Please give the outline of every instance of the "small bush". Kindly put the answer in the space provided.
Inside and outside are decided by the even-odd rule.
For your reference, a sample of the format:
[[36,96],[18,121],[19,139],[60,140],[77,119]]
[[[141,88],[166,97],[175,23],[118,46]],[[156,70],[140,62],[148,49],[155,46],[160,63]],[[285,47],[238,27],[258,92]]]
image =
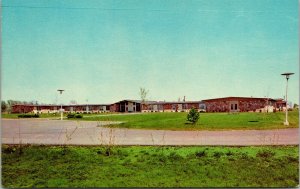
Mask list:
[[5,145],[3,146],[2,147],[2,152],[8,154],[16,152],[16,147],[15,146]]
[[192,108],[189,112],[187,116],[187,121],[192,122],[190,123],[194,124],[199,120],[200,114],[193,106]]
[[220,158],[223,154],[222,152],[214,152],[213,156],[216,158]]
[[75,114],[69,114],[68,113],[67,118],[74,118],[75,116]]
[[273,152],[270,150],[262,150],[264,151],[259,151],[256,155],[256,157],[267,158],[273,157],[275,154],[275,152]]
[[204,151],[199,151],[195,153],[195,156],[198,157],[202,157],[206,156],[206,152]]
[[79,114],[69,114],[68,113],[67,118],[83,118],[83,116]]
[[229,151],[225,153],[227,156],[232,156],[234,154],[230,151]]
[[113,155],[113,151],[110,147],[106,147],[105,151],[105,155],[108,156],[109,156]]
[[103,151],[99,149],[99,151],[98,149],[96,153],[99,155],[102,155],[104,152]]
[[80,115],[75,115],[75,118],[83,118],[83,116],[79,114]]
[[238,154],[239,159],[244,159],[245,160],[249,159],[249,157],[247,153],[243,152]]

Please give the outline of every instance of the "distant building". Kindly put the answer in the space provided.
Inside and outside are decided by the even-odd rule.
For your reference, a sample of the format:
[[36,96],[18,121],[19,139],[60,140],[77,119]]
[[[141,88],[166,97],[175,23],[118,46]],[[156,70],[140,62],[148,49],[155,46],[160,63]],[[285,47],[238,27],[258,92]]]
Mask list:
[[207,112],[266,112],[281,111],[284,104],[285,107],[285,102],[282,101],[282,99],[278,100],[269,98],[265,98],[243,97],[226,97],[224,98],[219,98],[203,100],[205,103]]
[[[63,105],[62,107],[64,112],[71,113],[91,113],[114,112],[187,112],[193,107],[201,112],[265,112],[284,111],[286,106],[286,102],[282,99],[261,98],[245,97],[226,97],[222,98],[208,99],[200,101],[181,101],[177,102],[155,101],[147,101],[143,102],[139,100],[124,100],[116,102],[112,104],[100,104],[68,105]],[[12,113],[54,113],[59,112],[61,105],[34,105],[18,104],[12,106]]]
[[[32,105],[18,104],[12,106],[12,113],[55,113],[59,112],[59,111],[61,107],[60,105]],[[62,108],[64,112],[71,113],[97,113],[108,112],[110,107],[110,105],[104,104],[87,104],[83,105],[63,105]]]

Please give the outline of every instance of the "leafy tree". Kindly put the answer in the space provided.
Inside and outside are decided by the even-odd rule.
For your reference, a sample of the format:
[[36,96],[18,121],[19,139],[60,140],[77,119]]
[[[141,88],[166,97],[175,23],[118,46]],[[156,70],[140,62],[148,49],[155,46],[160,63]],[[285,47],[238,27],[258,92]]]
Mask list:
[[7,111],[10,113],[12,110],[12,106],[18,103],[17,101],[13,100],[7,100]]
[[140,90],[140,96],[143,104],[146,100],[147,96],[149,92],[149,91],[144,88],[141,87]]
[[295,103],[293,108],[295,109],[299,107],[299,105]]
[[6,107],[6,111],[10,113],[11,113],[12,109],[12,106],[18,104],[29,104],[31,104],[27,102],[27,103],[25,102],[27,101],[23,101],[11,100],[7,100]]
[[1,112],[5,112],[7,109],[7,105],[5,101],[1,101]]
[[193,107],[192,107],[187,116],[187,121],[192,122],[190,123],[194,124],[198,121],[200,117],[200,113]]

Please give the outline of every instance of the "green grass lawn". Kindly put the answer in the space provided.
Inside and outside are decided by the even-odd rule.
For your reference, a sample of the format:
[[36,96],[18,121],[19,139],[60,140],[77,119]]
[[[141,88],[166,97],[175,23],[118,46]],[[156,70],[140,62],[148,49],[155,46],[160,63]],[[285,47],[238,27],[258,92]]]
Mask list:
[[18,147],[2,145],[2,183],[4,188],[49,187],[164,187],[282,187],[282,188],[298,186],[299,180],[299,175],[298,146],[256,147],[155,147],[151,146],[145,147],[138,146],[122,147],[113,147],[109,148],[104,146],[96,147],[60,147],[32,146],[22,147],[22,154]]
[[299,120],[299,116],[298,111],[290,111],[289,114],[289,120],[290,124],[288,127],[283,125],[285,118],[285,112],[267,113],[241,113],[237,114],[219,113],[201,113],[198,123],[194,125],[190,124],[186,124],[186,119],[187,113],[149,113],[126,115],[116,115],[97,117],[89,117],[83,118],[84,120],[105,121],[121,121],[125,123],[109,126],[112,127],[135,128],[136,129],[159,129],[182,130],[215,130],[248,129],[272,129],[293,128],[298,127]]
[[[289,120],[290,124],[288,127],[283,125],[285,118],[285,112],[267,113],[240,113],[236,114],[220,113],[200,113],[200,119],[197,124],[193,125],[187,123],[186,119],[187,113],[180,112],[176,113],[152,113],[130,114],[111,115],[107,113],[101,114],[83,114],[83,119],[75,119],[78,120],[101,121],[120,121],[124,123],[120,124],[112,125],[110,127],[130,128],[139,129],[157,129],[180,130],[221,130],[244,129],[273,129],[294,128],[298,127],[299,121],[299,111],[289,111]],[[59,119],[60,115],[58,114],[40,114],[41,118],[55,118]],[[2,114],[2,118],[17,118],[18,114]]]

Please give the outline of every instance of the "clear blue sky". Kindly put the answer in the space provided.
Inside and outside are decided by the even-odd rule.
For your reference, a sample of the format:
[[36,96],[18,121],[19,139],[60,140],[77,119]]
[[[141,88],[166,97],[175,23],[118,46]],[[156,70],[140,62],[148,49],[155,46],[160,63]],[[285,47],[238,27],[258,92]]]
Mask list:
[[186,95],[186,100],[198,100],[221,97],[234,96],[283,98],[285,94],[285,78],[279,74],[286,72],[296,72],[289,81],[289,100],[299,103],[298,0],[149,0],[122,0],[118,1],[108,0],[25,0],[2,0],[2,99],[31,100],[47,103],[55,103],[58,95],[57,88],[66,89],[61,100],[65,103],[75,100],[79,103],[85,103],[87,98],[89,103],[110,103],[124,99],[139,99],[139,86],[150,90],[148,100],[175,100]]

